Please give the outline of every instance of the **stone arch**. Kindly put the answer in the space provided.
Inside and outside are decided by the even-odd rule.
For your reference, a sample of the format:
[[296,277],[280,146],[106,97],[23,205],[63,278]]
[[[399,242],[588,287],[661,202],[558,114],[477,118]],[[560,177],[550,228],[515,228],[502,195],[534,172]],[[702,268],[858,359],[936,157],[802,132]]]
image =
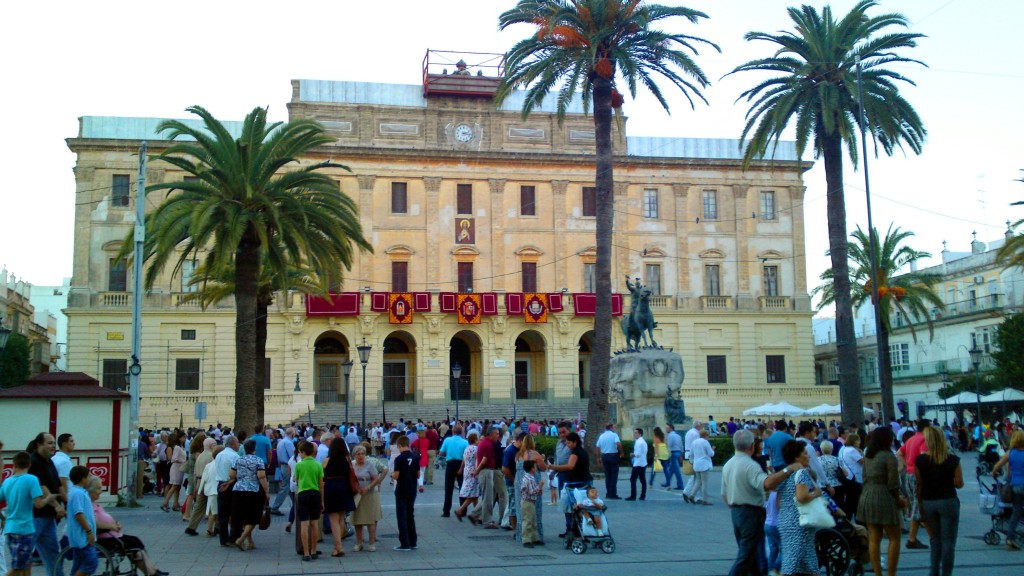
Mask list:
[[548,390],[546,358],[547,346],[546,338],[537,330],[527,329],[520,333],[514,340],[515,355],[514,377],[515,399],[520,400],[546,399]]
[[417,395],[416,377],[417,357],[417,343],[415,337],[409,332],[402,330],[397,330],[388,334],[383,340],[381,357],[382,367],[381,385],[382,389],[381,396],[384,402],[415,402]]
[[318,404],[344,402],[348,391],[345,384],[342,364],[352,358],[352,347],[345,335],[335,330],[328,330],[317,335],[313,343],[313,366],[315,402]]
[[577,341],[578,353],[577,388],[581,398],[587,398],[590,385],[590,374],[591,356],[594,344],[595,332],[592,330],[588,330],[580,335]]
[[450,378],[449,389],[450,398],[454,401],[479,400],[483,386],[483,374],[486,372],[482,357],[483,341],[478,333],[469,329],[465,329],[453,334],[449,341],[449,375],[457,362],[462,370],[457,382],[454,378]]

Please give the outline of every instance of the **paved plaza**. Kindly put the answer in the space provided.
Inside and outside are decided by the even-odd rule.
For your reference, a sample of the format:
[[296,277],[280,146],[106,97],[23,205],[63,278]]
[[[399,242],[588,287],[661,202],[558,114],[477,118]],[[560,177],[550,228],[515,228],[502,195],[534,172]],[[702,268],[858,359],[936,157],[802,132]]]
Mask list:
[[[325,558],[307,563],[294,553],[293,535],[284,532],[284,518],[276,516],[270,530],[254,533],[257,550],[247,552],[220,547],[217,538],[207,538],[202,525],[199,537],[186,536],[179,514],[159,511],[160,499],[150,495],[143,499],[144,508],[111,510],[129,532],[142,537],[158,567],[176,576],[243,575],[464,573],[471,570],[474,575],[567,575],[622,576],[638,574],[645,576],[671,575],[720,576],[728,572],[736,549],[728,510],[719,499],[720,469],[710,475],[714,506],[694,506],[685,503],[677,492],[657,488],[649,490],[646,502],[609,501],[608,519],[618,548],[610,555],[592,548],[580,557],[563,548],[558,537],[564,518],[550,505],[543,509],[547,546],[527,550],[513,541],[510,531],[485,529],[451,518],[441,518],[442,486],[436,483],[417,499],[418,550],[403,553],[391,549],[398,544],[393,501],[386,482],[382,496],[384,518],[378,528],[378,552],[351,552],[354,539],[345,539],[346,556],[339,559],[326,557],[332,548],[329,540],[321,545]],[[974,455],[967,455],[964,464],[966,486],[960,491],[962,513],[957,551],[956,575],[976,576],[1024,574],[1024,552],[1007,552],[1004,545],[988,547],[981,538],[990,525],[989,517],[981,515],[977,508],[978,487],[973,475]],[[929,558],[927,550],[902,550],[899,574],[927,574]],[[619,494],[629,495],[628,480],[620,477]]]

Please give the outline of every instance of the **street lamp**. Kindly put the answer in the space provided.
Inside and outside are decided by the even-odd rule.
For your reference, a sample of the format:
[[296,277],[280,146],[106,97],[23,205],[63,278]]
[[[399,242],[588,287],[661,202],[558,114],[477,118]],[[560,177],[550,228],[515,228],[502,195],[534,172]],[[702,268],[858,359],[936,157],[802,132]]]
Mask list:
[[974,368],[976,387],[976,415],[977,425],[981,427],[981,413],[980,390],[980,382],[979,369],[981,361],[982,350],[975,345],[968,351],[969,353],[971,362]]
[[[342,371],[345,381],[345,421],[347,426],[350,423],[349,418],[349,413],[350,375],[353,365],[353,360],[349,360],[341,364]],[[366,425],[364,424],[360,426]]]
[[459,384],[462,371],[462,367],[457,361],[452,367],[452,373],[454,385],[456,408],[456,422],[459,422],[459,403],[460,397]]
[[[945,389],[951,384],[951,381],[948,370],[944,369],[941,374],[942,380],[941,379],[942,388]],[[943,393],[948,395],[944,398],[944,416],[945,426],[949,427],[948,426],[948,396],[949,391],[947,390]]]
[[367,344],[364,337],[361,345],[357,346],[358,355],[362,368],[362,419],[361,424],[365,432],[366,429],[366,367],[368,362],[371,349],[371,346]]
[[9,337],[12,330],[2,325],[2,317],[0,317],[0,356],[1,358],[6,346]]

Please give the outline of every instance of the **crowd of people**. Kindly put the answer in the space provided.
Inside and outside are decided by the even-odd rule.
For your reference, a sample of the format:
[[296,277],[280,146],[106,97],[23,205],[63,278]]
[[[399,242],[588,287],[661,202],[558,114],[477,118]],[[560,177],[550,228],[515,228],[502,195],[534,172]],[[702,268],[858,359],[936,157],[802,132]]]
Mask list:
[[[284,530],[295,535],[295,554],[308,563],[321,558],[320,542],[331,543],[330,557],[341,558],[346,554],[343,538],[355,536],[349,553],[377,551],[377,524],[383,519],[381,490],[393,490],[400,552],[418,549],[415,498],[443,474],[443,517],[466,521],[485,530],[507,530],[518,544],[528,548],[547,545],[543,512],[546,489],[550,487],[548,503],[565,516],[559,539],[574,531],[573,506],[604,507],[596,490],[580,503],[567,498],[569,490],[592,486],[590,458],[598,458],[605,473],[604,500],[620,500],[617,483],[622,463],[629,464],[630,501],[646,501],[648,485],[679,491],[686,504],[714,506],[707,481],[715,453],[712,436],[731,434],[735,453],[722,470],[722,498],[729,508],[739,549],[731,574],[819,574],[814,528],[801,525],[800,507],[821,498],[845,528],[855,560],[872,566],[876,575],[897,573],[901,547],[929,549],[933,574],[952,574],[960,510],[956,490],[964,485],[954,429],[923,421],[843,427],[818,421],[768,423],[731,419],[721,426],[712,419],[696,422],[684,433],[671,426],[631,430],[632,444],[625,444],[611,423],[597,436],[594,456],[584,450],[585,427],[582,422],[474,421],[376,423],[361,430],[356,425],[257,427],[251,435],[218,425],[203,429],[139,431],[139,457],[149,464],[143,490],[161,498],[161,511],[181,514],[187,535],[217,537],[222,546],[246,552],[257,548],[257,527],[266,527],[272,515],[287,516]],[[98,502],[101,483],[82,466],[73,466],[74,436],[41,434],[12,459],[15,473],[0,486],[0,501],[7,504],[7,562],[13,575],[28,574],[33,551],[49,573],[61,547],[56,526],[63,521],[75,573],[90,574],[95,570],[96,546],[124,552],[146,576],[166,575],[152,563],[141,540],[127,533]],[[1020,549],[1016,529],[1024,513],[1024,431],[1009,430],[1006,452],[993,468],[994,475],[1007,471],[1013,497],[1013,515],[1008,524],[1007,547]],[[536,438],[554,436],[552,454],[538,451]],[[592,524],[601,535],[601,519],[593,516]],[[901,532],[905,522],[910,523],[905,543]],[[882,537],[889,539],[883,562]]]

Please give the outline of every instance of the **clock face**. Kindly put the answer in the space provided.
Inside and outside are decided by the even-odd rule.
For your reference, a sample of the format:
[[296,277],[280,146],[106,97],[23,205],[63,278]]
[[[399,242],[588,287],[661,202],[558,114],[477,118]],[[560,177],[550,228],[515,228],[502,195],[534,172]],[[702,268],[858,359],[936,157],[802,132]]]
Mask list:
[[471,127],[466,124],[459,124],[455,129],[454,135],[456,140],[460,142],[468,142],[473,139],[473,131]]

